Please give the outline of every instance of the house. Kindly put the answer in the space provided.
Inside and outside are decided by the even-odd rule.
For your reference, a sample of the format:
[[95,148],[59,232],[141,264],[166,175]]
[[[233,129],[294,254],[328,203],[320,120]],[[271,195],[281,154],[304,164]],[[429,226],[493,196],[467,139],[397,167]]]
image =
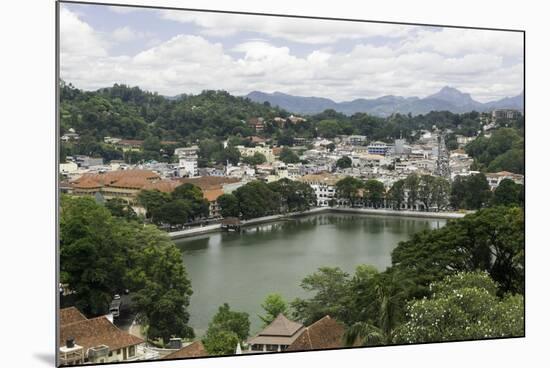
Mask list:
[[105,316],[101,316],[96,318],[88,319],[74,307],[61,309],[60,316],[59,365],[91,364],[126,361],[134,361],[143,359],[144,356],[139,348],[143,345],[144,341],[139,338],[119,329]]
[[201,341],[196,341],[178,350],[167,355],[162,358],[163,360],[189,358],[202,357],[209,356],[204,346]]
[[317,202],[317,206],[321,207],[325,207],[329,206],[332,199],[335,199],[336,195],[336,189],[335,185],[342,177],[328,173],[324,172],[323,173],[304,175],[296,180],[307,184],[314,190]]
[[179,168],[185,171],[186,176],[190,177],[194,177],[198,176],[198,152],[199,150],[198,146],[190,146],[192,147],[176,148],[173,153],[178,157],[179,161]]
[[248,339],[249,352],[278,352],[286,350],[301,334],[305,328],[301,323],[295,322],[290,320],[282,314],[279,314],[269,325],[256,335]]
[[517,174],[506,171],[503,171],[495,173],[487,173],[486,176],[488,182],[491,189],[492,190],[496,189],[500,185],[501,181],[505,179],[509,179],[513,181],[517,184],[524,185],[524,176],[520,174]]
[[380,155],[385,156],[389,148],[387,144],[383,142],[375,141],[377,142],[372,142],[368,145],[367,150],[368,148],[368,153],[372,155]]
[[288,348],[287,350],[290,351],[316,350],[327,349],[340,348],[344,346],[343,341],[343,337],[345,330],[342,324],[341,324],[327,315],[306,328],[302,330],[300,334]]
[[263,118],[261,117],[257,117],[259,118],[250,118],[247,123],[249,127],[253,129],[257,132],[259,133],[263,131],[265,127],[265,122]]

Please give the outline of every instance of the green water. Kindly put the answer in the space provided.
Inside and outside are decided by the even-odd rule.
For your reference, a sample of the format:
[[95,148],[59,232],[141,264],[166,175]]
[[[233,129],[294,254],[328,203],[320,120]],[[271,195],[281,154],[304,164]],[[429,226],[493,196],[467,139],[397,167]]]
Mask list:
[[194,292],[191,298],[190,312],[191,316],[190,323],[199,337],[203,334],[218,307],[226,301],[233,309],[250,313],[251,333],[257,332],[262,324],[257,315],[263,313],[260,305],[268,294],[274,292],[281,294],[287,301],[306,294],[299,286],[301,280],[322,266],[337,266],[350,273],[360,264],[370,264],[383,271],[391,262],[391,252],[401,240],[406,240],[412,234],[420,230],[442,227],[447,221],[440,219],[411,218],[347,214],[319,214],[245,228],[242,233],[214,233],[176,241],[177,246],[182,250],[184,262],[191,280]]

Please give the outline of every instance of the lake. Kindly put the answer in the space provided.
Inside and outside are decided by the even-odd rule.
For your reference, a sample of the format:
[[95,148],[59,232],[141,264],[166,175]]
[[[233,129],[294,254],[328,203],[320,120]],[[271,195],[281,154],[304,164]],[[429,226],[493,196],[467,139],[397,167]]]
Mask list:
[[261,322],[257,315],[262,313],[261,303],[269,293],[279,293],[289,302],[296,297],[308,296],[299,286],[302,279],[322,266],[337,266],[350,273],[360,264],[374,265],[381,271],[391,264],[391,252],[400,241],[408,239],[410,235],[421,230],[442,227],[447,221],[443,219],[434,219],[331,213],[324,213],[243,228],[242,233],[213,233],[174,241],[183,254],[183,260],[192,283],[193,292],[190,308],[190,323],[198,336],[203,335],[211,319],[219,306],[226,302],[235,310],[248,312],[251,320],[251,335],[261,329]]

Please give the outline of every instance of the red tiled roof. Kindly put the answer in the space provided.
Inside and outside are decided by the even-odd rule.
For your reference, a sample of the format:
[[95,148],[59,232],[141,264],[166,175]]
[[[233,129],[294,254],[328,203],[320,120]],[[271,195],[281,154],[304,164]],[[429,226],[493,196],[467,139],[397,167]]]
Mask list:
[[343,343],[344,327],[339,323],[327,315],[321,319],[306,328],[296,340],[288,347],[287,351],[308,350],[315,350],[335,348],[343,347]]
[[87,320],[87,318],[75,307],[67,307],[69,308],[64,308],[60,310],[59,320],[60,322],[60,326],[61,326],[85,320]]
[[218,176],[201,176],[203,177],[186,178],[180,179],[180,183],[190,183],[197,186],[203,190],[220,188],[224,184],[234,183],[239,181],[239,178],[234,178]]
[[71,182],[74,189],[81,189],[100,188],[105,186],[118,187],[141,188],[150,181],[155,180],[160,180],[160,176],[156,173],[150,170],[117,170],[96,174],[84,174]]
[[219,197],[224,194],[223,189],[219,188],[217,189],[207,189],[203,191],[203,194],[204,198],[210,202],[216,201],[218,198]]
[[186,346],[172,353],[171,353],[161,359],[176,359],[181,358],[200,357],[209,356],[201,341],[196,341]]
[[126,347],[143,343],[143,340],[126,332],[121,330],[109,321],[105,316],[83,320],[60,326],[60,346],[64,346],[67,339],[74,338],[75,343],[83,347],[85,352],[91,347],[96,347],[100,345],[107,345],[111,351]]

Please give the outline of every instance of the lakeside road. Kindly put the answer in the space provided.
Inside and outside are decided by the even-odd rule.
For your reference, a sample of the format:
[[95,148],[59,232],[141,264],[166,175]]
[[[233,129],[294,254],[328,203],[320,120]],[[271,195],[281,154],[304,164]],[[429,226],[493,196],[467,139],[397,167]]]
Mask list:
[[[370,215],[392,216],[399,217],[429,218],[442,219],[457,219],[462,217],[471,212],[427,212],[400,210],[400,211],[384,209],[352,208],[346,207],[317,207],[306,211],[268,216],[247,220],[241,222],[242,226],[252,225],[277,221],[288,218],[304,216],[321,213],[350,213]],[[171,239],[179,239],[209,233],[221,231],[221,224],[218,223],[174,232],[169,232],[168,235]]]

